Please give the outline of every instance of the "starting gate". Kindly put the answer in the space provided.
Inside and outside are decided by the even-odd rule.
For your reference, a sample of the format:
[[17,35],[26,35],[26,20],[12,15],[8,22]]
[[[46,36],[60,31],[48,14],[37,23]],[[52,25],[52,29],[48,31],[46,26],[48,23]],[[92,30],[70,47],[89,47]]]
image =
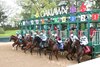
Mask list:
[[[71,27],[73,26],[77,27],[76,28],[74,31],[77,36],[78,36],[78,31],[81,30],[85,31],[85,35],[88,37],[89,43],[89,44],[87,45],[92,46],[94,47],[93,56],[93,57],[97,56],[95,55],[100,53],[100,37],[99,33],[100,35],[100,29],[99,31],[97,25],[99,24],[100,20],[100,10],[94,9],[96,10],[89,11],[79,12],[69,13],[65,14],[64,12],[64,14],[60,14],[52,16],[47,16],[35,18],[31,18],[27,20],[22,20],[20,24],[21,28],[20,26],[21,30],[21,34],[24,35],[25,33],[29,33],[33,31],[34,29],[34,31],[38,30],[42,31],[40,30],[47,30],[45,31],[51,30],[54,34],[54,28],[56,27],[59,31],[59,35],[63,41],[64,39],[65,41],[65,38],[69,37],[69,32]],[[90,25],[91,23],[95,25],[95,27],[97,30],[97,31],[94,37],[92,43],[90,40]]]

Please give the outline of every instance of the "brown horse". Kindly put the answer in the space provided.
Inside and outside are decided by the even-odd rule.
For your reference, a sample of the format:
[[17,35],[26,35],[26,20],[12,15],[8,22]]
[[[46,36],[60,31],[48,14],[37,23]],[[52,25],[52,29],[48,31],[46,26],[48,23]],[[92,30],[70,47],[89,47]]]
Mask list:
[[[29,41],[27,40],[22,36],[22,42],[23,44],[22,48],[26,54],[26,50],[30,49],[32,45],[32,41],[30,39]],[[28,38],[31,39],[31,38],[32,37]]]
[[10,40],[10,41],[13,40],[15,42],[12,44],[13,48],[16,44],[16,50],[18,50],[18,45],[20,48],[21,43],[22,44],[19,40],[17,36],[11,35]]
[[30,53],[32,54],[34,48],[35,48],[39,49],[37,51],[37,55],[39,53],[41,57],[41,51],[42,51],[41,47],[40,43],[41,45],[42,39],[40,37],[36,36],[33,40],[32,42],[32,46],[30,48]]
[[[80,46],[80,41],[76,39],[74,43],[73,44],[76,48],[77,60],[79,64],[81,60],[81,59],[83,56],[84,55],[90,55],[92,60],[92,55],[93,47],[92,46],[88,46],[88,47],[90,50],[90,52],[86,53],[85,51],[87,50],[85,49],[84,48],[81,44]],[[85,47],[86,47],[86,46],[85,45]]]
[[[72,38],[67,38],[69,39],[65,40],[64,45],[64,51],[67,51],[68,53],[66,56],[66,57],[69,61],[71,59],[72,60],[73,60],[72,57],[73,55],[74,57],[75,51],[74,45],[73,47],[72,44],[73,43],[71,39]],[[70,59],[69,59],[69,55],[71,55]]]
[[[23,38],[24,39],[28,42],[32,42],[33,41],[33,37],[32,39],[31,35],[26,35],[28,36],[22,36]],[[23,42],[23,44],[21,48],[23,51],[23,47],[25,49],[24,47],[26,47],[26,49],[29,49],[29,45],[31,48],[31,45],[30,44],[26,45],[26,42]]]
[[48,48],[47,46],[46,51],[49,51],[49,59],[52,60],[52,54],[53,56],[53,53],[58,61],[58,53],[59,49],[57,45],[57,42],[53,40],[50,38],[48,38],[47,40]]

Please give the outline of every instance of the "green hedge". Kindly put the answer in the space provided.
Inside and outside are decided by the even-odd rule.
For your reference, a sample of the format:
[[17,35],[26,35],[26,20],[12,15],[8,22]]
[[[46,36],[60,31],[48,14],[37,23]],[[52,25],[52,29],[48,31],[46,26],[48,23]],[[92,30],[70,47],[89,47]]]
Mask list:
[[18,27],[11,27],[10,25],[6,25],[4,28],[4,30],[16,30],[20,28]]
[[5,33],[4,29],[0,27],[0,34],[4,34]]

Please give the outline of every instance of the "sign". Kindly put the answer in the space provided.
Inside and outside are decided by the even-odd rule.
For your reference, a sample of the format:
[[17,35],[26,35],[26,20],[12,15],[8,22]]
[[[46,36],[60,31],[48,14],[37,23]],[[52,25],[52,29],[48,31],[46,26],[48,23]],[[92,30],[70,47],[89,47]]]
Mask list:
[[[68,6],[65,7],[66,6],[58,7],[53,9],[45,10],[45,11],[41,11],[40,15],[41,14],[41,17],[43,17],[43,16],[54,16],[54,15],[58,15],[58,14],[67,14],[68,11]],[[43,13],[41,14],[41,13]],[[43,16],[42,15],[43,14]]]
[[99,18],[99,14],[92,14],[92,20],[97,21]]
[[66,17],[62,17],[62,22],[66,22]]
[[70,6],[70,13],[75,13],[76,12],[76,8],[73,4],[71,8]]
[[57,23],[58,22],[58,18],[54,18],[54,22]]
[[81,21],[86,21],[86,15],[81,15]]
[[86,7],[87,11],[91,11],[91,9],[93,5],[93,1],[87,0],[86,0],[84,4],[86,5]]
[[83,2],[80,8],[80,12],[85,12],[86,10],[86,4],[85,6]]
[[70,16],[70,21],[73,22],[77,19],[76,18],[75,16]]
[[34,23],[39,24],[39,21],[37,20],[34,21],[36,22]]
[[41,20],[42,24],[44,24],[44,19]]

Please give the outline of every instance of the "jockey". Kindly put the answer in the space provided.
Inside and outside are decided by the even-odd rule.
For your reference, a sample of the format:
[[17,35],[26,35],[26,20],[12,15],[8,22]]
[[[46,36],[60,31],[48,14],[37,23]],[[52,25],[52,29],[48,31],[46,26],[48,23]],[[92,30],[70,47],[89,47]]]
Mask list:
[[87,45],[88,44],[88,40],[86,36],[84,34],[82,30],[80,36],[80,41],[81,43],[79,44],[83,45]]
[[39,33],[40,32],[36,31],[35,36],[40,37]]
[[64,44],[63,43],[60,37],[57,38],[58,46],[60,49],[63,49]]
[[41,43],[42,47],[44,47],[46,42],[47,38],[46,34],[44,30],[42,30],[41,34],[40,32],[40,37],[42,40],[42,45]]
[[17,36],[19,41],[21,42],[22,38],[22,35],[21,34],[17,34],[19,35]]
[[80,34],[80,45],[82,45],[82,47],[86,49],[87,52],[91,50],[87,47],[88,42],[88,38],[85,36],[83,31],[81,31]]
[[61,39],[57,34],[57,33],[54,34],[55,40],[56,40],[58,44],[57,44],[59,49],[63,49],[63,45],[64,47],[62,40]]
[[70,32],[70,37],[73,42],[76,41],[74,40],[79,38],[75,35],[74,36],[72,29]]

